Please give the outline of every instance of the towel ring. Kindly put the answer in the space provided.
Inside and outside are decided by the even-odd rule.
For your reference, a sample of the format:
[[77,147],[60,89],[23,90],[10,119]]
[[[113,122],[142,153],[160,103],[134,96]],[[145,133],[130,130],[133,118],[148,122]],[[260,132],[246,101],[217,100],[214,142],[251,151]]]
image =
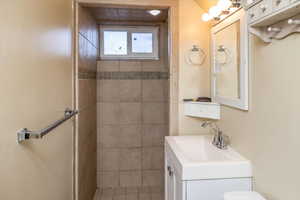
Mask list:
[[188,50],[188,51],[186,55],[186,62],[191,65],[202,65],[204,63],[206,56],[205,51],[204,53],[203,49],[196,45],[193,45],[192,49]]

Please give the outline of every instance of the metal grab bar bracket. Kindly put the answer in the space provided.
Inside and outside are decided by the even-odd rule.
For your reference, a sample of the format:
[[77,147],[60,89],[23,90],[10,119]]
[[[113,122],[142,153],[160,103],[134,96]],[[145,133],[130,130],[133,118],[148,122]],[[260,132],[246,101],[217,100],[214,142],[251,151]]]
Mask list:
[[66,121],[71,118],[75,115],[79,113],[78,112],[77,110],[71,110],[67,108],[64,113],[64,117],[58,120],[47,127],[41,130],[37,131],[32,131],[26,128],[24,128],[18,131],[17,134],[17,142],[20,143],[23,141],[31,139],[40,139],[47,134],[60,125]]

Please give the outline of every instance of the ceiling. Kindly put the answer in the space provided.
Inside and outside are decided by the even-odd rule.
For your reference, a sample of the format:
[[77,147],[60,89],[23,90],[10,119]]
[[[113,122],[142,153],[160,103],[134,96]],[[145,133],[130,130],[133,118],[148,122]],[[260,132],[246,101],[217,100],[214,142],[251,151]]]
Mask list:
[[164,9],[158,9],[162,11],[158,16],[154,16],[146,12],[150,9],[142,8],[122,8],[102,7],[90,7],[88,8],[94,17],[99,23],[108,21],[127,22],[163,22],[167,20],[168,16],[168,9],[162,8]]

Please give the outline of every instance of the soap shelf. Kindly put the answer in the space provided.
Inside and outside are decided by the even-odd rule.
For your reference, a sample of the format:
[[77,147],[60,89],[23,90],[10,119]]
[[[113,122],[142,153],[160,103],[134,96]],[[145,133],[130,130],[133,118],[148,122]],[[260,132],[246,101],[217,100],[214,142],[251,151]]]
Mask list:
[[190,101],[192,102],[184,102],[184,115],[192,117],[204,118],[209,119],[220,119],[220,105],[219,103],[205,102],[196,102]]
[[[249,20],[249,32],[259,37],[265,42],[270,42],[274,39],[280,40],[294,33],[300,32],[300,1],[297,0],[279,9],[274,8],[274,2],[278,2],[278,0],[265,0],[247,9],[248,16]],[[265,5],[267,8],[272,7],[272,11],[270,8],[266,14],[262,14],[261,10]]]

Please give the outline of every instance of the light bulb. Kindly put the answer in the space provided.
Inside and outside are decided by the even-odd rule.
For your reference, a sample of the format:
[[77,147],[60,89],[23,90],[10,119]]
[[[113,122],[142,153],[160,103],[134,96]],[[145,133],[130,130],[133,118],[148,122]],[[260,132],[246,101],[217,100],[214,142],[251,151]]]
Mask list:
[[160,10],[150,10],[148,11],[151,15],[156,16],[158,15],[162,12]]
[[228,10],[232,13],[234,12],[239,9],[236,7],[232,7]]
[[202,20],[204,21],[208,21],[212,19],[212,18],[208,13],[204,13],[202,16]]
[[221,14],[221,10],[218,6],[214,6],[210,8],[209,11],[209,15],[213,17],[217,17]]
[[233,3],[229,0],[219,0],[217,6],[222,10],[228,10],[232,4]]

